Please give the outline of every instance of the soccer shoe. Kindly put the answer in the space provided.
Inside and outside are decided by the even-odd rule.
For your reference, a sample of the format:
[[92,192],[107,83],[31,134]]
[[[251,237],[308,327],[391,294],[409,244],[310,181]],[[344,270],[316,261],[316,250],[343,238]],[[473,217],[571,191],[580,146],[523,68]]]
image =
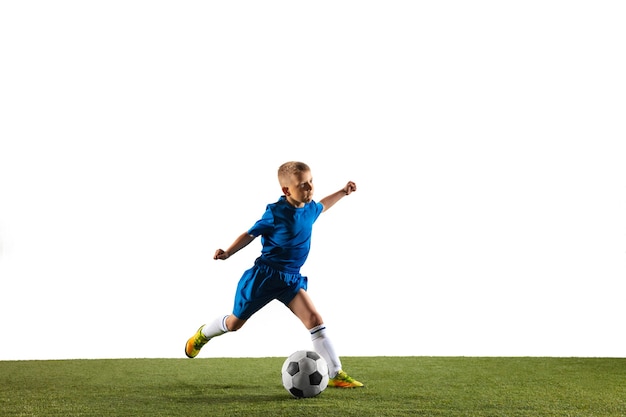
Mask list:
[[185,348],[185,353],[188,358],[193,358],[197,356],[201,348],[210,340],[202,333],[203,325],[198,330],[187,342]]
[[328,382],[328,386],[331,387],[344,388],[348,388],[363,387],[364,385],[360,382],[347,375],[343,370],[340,370],[334,378],[330,378]]

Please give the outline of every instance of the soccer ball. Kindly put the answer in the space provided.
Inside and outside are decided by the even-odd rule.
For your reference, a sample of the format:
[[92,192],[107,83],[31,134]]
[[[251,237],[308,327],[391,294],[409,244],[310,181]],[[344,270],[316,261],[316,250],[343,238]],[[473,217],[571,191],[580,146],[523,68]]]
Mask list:
[[293,353],[286,359],[282,367],[282,380],[284,388],[294,397],[299,398],[310,398],[318,395],[326,389],[329,379],[327,363],[320,355],[313,351],[302,350]]

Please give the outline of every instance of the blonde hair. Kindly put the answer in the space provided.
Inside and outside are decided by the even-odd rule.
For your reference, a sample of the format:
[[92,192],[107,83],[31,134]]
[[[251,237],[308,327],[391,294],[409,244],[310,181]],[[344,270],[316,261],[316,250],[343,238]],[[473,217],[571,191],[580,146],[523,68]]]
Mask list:
[[291,176],[298,173],[310,171],[310,167],[306,163],[295,161],[291,161],[282,164],[278,170],[278,179],[281,186],[283,186],[287,184]]

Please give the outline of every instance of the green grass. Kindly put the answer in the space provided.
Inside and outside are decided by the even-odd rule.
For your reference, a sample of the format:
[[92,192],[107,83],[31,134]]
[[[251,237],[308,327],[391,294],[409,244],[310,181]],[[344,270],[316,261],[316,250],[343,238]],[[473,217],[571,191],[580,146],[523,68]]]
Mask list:
[[339,416],[533,416],[626,416],[626,359],[598,358],[524,358],[408,357],[343,357],[345,370],[366,384],[366,388],[346,390],[329,388],[318,397],[298,400],[291,397],[281,385],[280,370],[284,358],[174,359],[126,359],[47,361],[0,361],[0,416],[121,416]]

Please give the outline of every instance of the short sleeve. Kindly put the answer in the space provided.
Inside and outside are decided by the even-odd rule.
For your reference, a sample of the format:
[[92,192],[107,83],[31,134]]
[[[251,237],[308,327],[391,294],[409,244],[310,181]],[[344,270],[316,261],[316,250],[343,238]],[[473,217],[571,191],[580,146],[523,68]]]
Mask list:
[[269,205],[266,210],[261,219],[256,222],[248,231],[248,234],[252,235],[256,237],[264,234],[268,234],[270,232],[274,229],[274,217]]

